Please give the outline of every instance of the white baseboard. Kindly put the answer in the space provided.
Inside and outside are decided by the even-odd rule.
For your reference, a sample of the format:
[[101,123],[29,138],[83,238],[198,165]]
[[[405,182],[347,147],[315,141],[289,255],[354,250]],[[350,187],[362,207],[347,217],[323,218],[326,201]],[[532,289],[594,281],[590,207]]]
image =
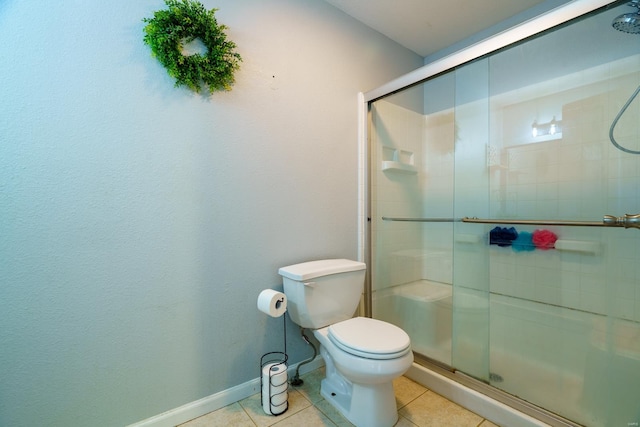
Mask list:
[[434,392],[483,417],[499,425],[518,427],[549,427],[548,424],[533,418],[481,393],[469,388],[438,373],[414,363],[405,376],[423,385]]
[[[160,414],[129,425],[128,427],[173,427],[246,398],[260,392],[260,376],[247,382],[222,391]],[[324,366],[324,361],[321,356],[317,356],[314,360],[302,366],[300,370],[300,375]],[[288,366],[289,371],[297,369],[298,364]]]

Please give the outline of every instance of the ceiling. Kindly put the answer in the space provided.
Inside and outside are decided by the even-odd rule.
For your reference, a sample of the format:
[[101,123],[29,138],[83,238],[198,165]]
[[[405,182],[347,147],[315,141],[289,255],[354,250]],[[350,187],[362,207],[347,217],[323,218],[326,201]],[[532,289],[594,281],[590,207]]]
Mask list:
[[424,57],[450,46],[541,3],[546,0],[368,0],[324,0],[344,12],[402,45]]

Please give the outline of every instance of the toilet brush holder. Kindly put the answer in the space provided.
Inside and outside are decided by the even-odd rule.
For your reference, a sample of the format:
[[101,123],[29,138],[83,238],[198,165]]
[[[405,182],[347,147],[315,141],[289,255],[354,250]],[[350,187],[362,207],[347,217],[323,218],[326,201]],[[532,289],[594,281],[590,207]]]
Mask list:
[[265,354],[261,358],[260,366],[261,390],[261,401],[264,412],[271,415],[280,415],[287,411],[288,407],[288,377],[287,372],[288,368],[287,363],[288,357],[286,353],[282,352],[270,352]]

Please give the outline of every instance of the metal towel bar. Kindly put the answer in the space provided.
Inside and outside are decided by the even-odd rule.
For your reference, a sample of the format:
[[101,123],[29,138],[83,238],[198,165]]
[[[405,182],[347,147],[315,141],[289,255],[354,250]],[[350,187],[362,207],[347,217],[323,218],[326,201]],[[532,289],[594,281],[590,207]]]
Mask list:
[[382,220],[387,221],[413,222],[440,222],[444,223],[455,222],[460,222],[463,220],[460,218],[409,218],[387,217],[382,217]]
[[640,229],[640,214],[627,214],[620,217],[609,215],[604,215],[602,222],[592,221],[554,220],[537,220],[515,219],[485,219],[474,217],[452,218],[404,218],[382,217],[382,220],[387,221],[422,222],[430,222],[439,223],[458,222],[488,224],[501,224],[538,225],[561,226],[601,227],[619,227]]

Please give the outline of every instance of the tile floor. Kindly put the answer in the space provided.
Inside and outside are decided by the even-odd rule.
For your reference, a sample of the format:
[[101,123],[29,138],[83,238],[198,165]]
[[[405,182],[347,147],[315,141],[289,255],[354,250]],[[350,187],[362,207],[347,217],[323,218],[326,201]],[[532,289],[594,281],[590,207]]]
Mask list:
[[[270,426],[281,427],[304,427],[329,426],[346,427],[352,425],[320,395],[320,382],[324,375],[324,368],[320,368],[301,376],[305,383],[298,388],[290,387],[289,394],[289,409],[285,413],[278,416],[266,415],[262,409],[260,393],[180,425],[180,427],[266,427]],[[394,386],[399,417],[396,427],[496,427],[496,425],[448,400],[403,376],[394,381]]]

